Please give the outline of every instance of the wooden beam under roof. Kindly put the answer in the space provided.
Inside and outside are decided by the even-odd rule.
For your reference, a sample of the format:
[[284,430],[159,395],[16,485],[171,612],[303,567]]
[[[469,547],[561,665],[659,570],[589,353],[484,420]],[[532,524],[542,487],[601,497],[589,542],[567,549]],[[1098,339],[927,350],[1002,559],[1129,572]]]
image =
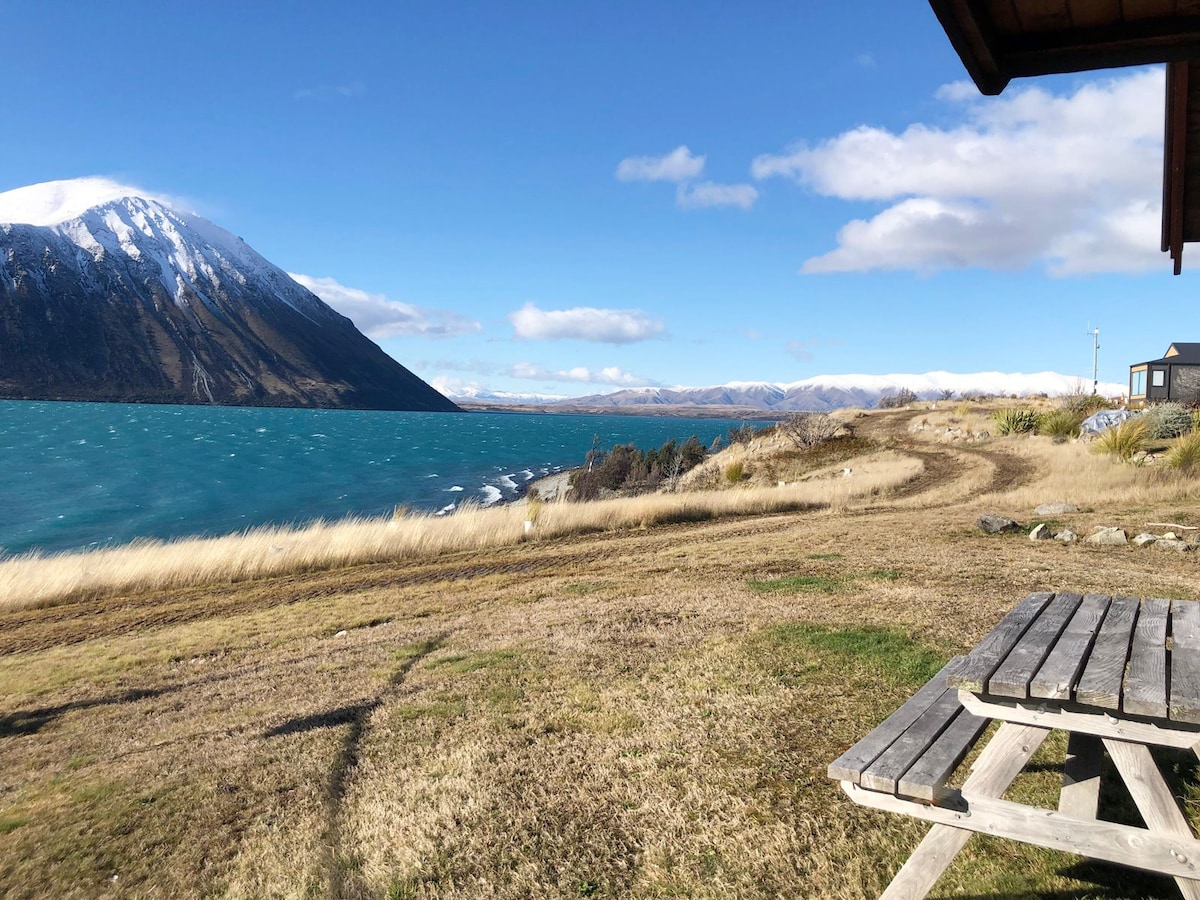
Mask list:
[[931,6],[967,70],[982,94],[999,95],[1013,78],[1155,63],[1168,63],[1164,157],[1162,249],[1170,253],[1176,275],[1181,271],[1183,243],[1200,241],[1200,0],[930,0]]
[[991,96],[1001,93],[1012,78],[1189,60],[1200,57],[1200,0],[930,0],[931,6],[980,92]]

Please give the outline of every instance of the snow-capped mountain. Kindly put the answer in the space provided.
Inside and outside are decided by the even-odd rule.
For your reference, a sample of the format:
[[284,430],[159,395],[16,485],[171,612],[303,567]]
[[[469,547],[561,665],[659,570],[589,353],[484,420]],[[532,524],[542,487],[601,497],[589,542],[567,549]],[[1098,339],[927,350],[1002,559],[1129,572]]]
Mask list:
[[[872,408],[884,397],[906,388],[926,400],[938,399],[945,391],[960,396],[975,394],[1028,396],[1037,394],[1064,395],[1082,390],[1090,393],[1091,382],[1053,372],[1027,374],[992,372],[961,374],[938,371],[921,374],[857,375],[824,375],[790,383],[738,382],[705,387],[644,388],[622,390],[607,394],[575,398],[565,401],[577,406],[602,407],[638,407],[651,406],[738,407],[782,412],[821,411],[853,406]],[[1118,396],[1125,392],[1126,386],[1114,383],[1099,383],[1098,392],[1105,396]]]
[[387,355],[342,316],[237,237],[197,215],[181,212],[174,202],[96,177],[39,184],[0,193],[0,397],[429,410],[455,410],[456,406]]

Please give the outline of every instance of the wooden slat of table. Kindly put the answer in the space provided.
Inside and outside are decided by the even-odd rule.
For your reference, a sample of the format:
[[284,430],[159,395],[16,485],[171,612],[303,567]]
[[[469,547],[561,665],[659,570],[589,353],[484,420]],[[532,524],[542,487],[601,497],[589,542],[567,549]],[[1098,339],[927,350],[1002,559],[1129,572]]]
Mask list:
[[914,721],[860,776],[859,785],[867,789],[895,793],[901,778],[930,747],[962,710],[956,690],[946,690],[929,709]]
[[1017,643],[987,682],[987,693],[998,696],[1023,699],[1029,696],[1029,685],[1048,656],[1082,599],[1079,594],[1063,594],[1054,596],[1035,619]]
[[1072,699],[1075,685],[1109,606],[1110,596],[1098,594],[1086,594],[1048,657],[1030,683],[1030,697],[1064,700]]
[[966,659],[960,656],[953,659],[909,700],[867,735],[828,766],[828,777],[858,784],[862,772],[873,762],[945,693],[947,677]]
[[1123,697],[1123,712],[1165,718],[1168,712],[1167,697],[1167,651],[1166,640],[1170,601],[1165,599],[1144,599],[1142,603],[1134,631]]
[[988,719],[977,716],[962,710],[944,731],[899,780],[896,791],[898,795],[934,802],[940,800],[946,794],[945,784],[988,723]]
[[1081,703],[1106,709],[1119,709],[1124,675],[1134,623],[1138,613],[1139,599],[1130,597],[1114,597],[1096,639],[1092,650],[1076,688],[1076,700]]
[[1200,723],[1200,602],[1175,600],[1172,604],[1171,617],[1171,627],[1173,647],[1170,657],[1170,718],[1177,721]]
[[968,656],[962,667],[950,676],[949,682],[951,686],[975,692],[982,692],[988,680],[1024,633],[1032,621],[1054,595],[1047,592],[1032,593],[1005,616]]

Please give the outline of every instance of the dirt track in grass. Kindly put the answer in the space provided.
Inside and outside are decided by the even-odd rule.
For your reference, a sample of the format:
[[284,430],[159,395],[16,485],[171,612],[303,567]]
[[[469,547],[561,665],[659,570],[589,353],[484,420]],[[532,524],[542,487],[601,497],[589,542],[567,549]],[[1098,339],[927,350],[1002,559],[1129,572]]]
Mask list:
[[[1197,555],[1030,542],[1022,535],[986,537],[972,527],[978,514],[1000,510],[1028,521],[1031,509],[982,508],[975,498],[1037,485],[1040,474],[1028,456],[1005,443],[939,445],[910,434],[911,412],[859,419],[862,434],[922,460],[923,472],[894,491],[848,509],[712,521],[541,541],[402,564],[391,563],[159,593],[107,597],[0,614],[0,884],[9,896],[662,897],[875,897],[920,836],[920,826],[854,807],[823,774],[825,766],[915,688],[876,660],[828,651],[821,637],[883,627],[941,657],[968,648],[1027,591],[1043,589],[1196,597]],[[1056,854],[975,839],[935,896],[1173,897],[1174,885]],[[1070,527],[1180,520],[1190,506],[1100,506],[1070,518]],[[1054,772],[1045,766],[1020,790],[1053,798]],[[753,584],[801,584],[808,587],[764,591]]]

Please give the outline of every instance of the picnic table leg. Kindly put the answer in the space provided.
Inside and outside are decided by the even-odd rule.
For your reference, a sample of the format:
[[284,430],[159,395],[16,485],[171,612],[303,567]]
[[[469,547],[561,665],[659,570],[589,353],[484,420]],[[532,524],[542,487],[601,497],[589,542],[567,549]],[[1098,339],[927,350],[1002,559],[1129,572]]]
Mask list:
[[[1193,834],[1175,798],[1163,777],[1148,748],[1144,745],[1104,738],[1103,743],[1131,794],[1148,828],[1152,831],[1193,839]],[[1200,900],[1200,881],[1176,876],[1176,882],[1183,896],[1189,900]]]
[[1096,819],[1098,810],[1102,753],[1102,743],[1098,737],[1073,731],[1069,736],[1058,810],[1063,814],[1082,819]]
[[[1041,744],[1050,730],[1033,726],[1003,723],[973,764],[961,790],[983,796],[1000,798]],[[925,897],[953,859],[966,843],[972,832],[947,825],[935,824],[898,872],[879,900],[920,900]]]

